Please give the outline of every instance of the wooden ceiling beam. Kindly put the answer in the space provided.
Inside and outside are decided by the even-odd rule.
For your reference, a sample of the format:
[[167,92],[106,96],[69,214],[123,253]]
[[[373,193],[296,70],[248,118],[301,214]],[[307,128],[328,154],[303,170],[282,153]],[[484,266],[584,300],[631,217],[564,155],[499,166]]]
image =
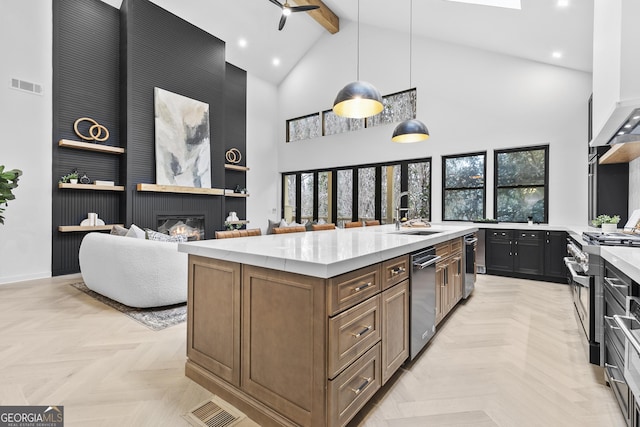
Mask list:
[[337,15],[320,0],[297,0],[289,2],[298,5],[316,5],[320,8],[308,12],[306,12],[331,34],[336,34],[339,30],[339,19]]

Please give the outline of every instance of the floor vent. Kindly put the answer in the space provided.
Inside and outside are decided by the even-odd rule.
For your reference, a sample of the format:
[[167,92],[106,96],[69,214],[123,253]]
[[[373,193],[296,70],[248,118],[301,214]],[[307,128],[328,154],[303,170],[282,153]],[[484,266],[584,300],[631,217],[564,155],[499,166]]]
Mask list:
[[187,420],[194,426],[203,427],[232,427],[242,420],[246,418],[246,416],[229,405],[225,405],[220,399],[214,396],[212,399],[201,404],[186,415]]

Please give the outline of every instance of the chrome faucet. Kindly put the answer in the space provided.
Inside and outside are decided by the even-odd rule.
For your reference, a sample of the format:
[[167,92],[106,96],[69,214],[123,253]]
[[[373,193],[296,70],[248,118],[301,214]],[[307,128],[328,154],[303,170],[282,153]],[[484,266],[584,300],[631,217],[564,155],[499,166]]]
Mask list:
[[400,220],[401,210],[408,210],[408,208],[401,208],[400,205],[401,198],[404,196],[408,196],[409,192],[408,191],[404,191],[404,192],[399,193],[396,199],[396,216],[395,229],[398,230],[400,229]]

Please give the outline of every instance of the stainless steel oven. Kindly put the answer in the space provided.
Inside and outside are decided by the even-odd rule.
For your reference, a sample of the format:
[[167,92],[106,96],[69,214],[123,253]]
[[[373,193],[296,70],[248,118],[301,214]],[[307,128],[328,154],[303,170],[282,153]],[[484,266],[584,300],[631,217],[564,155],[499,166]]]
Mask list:
[[624,385],[628,391],[626,402],[626,407],[622,408],[628,425],[635,425],[639,422],[637,402],[640,400],[640,300],[636,297],[627,297],[627,306],[626,315],[613,315],[614,321],[624,337],[623,364],[623,375]]

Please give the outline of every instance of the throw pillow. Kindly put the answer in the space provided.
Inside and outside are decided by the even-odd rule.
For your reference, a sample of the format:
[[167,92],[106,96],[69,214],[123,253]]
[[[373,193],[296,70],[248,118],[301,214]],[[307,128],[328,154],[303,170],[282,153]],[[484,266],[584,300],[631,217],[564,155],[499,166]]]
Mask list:
[[131,224],[131,226],[126,235],[128,237],[138,238],[145,239],[146,237],[144,230],[134,224]]
[[168,242],[187,242],[188,240],[187,236],[182,234],[173,235],[169,235],[162,233],[147,228],[145,229],[146,237],[148,240]]
[[115,235],[122,236],[126,236],[128,231],[130,231],[128,229],[119,225],[113,225],[111,229],[110,234]]
[[278,227],[283,227],[283,228],[288,226],[287,221],[286,223],[285,219],[281,219],[280,223],[279,223]]
[[268,223],[267,234],[273,234],[273,228],[281,226],[280,225],[280,221],[273,221],[269,219],[268,218]]
[[312,225],[317,224],[317,221],[308,221],[304,224],[305,226],[306,231],[312,231]]

